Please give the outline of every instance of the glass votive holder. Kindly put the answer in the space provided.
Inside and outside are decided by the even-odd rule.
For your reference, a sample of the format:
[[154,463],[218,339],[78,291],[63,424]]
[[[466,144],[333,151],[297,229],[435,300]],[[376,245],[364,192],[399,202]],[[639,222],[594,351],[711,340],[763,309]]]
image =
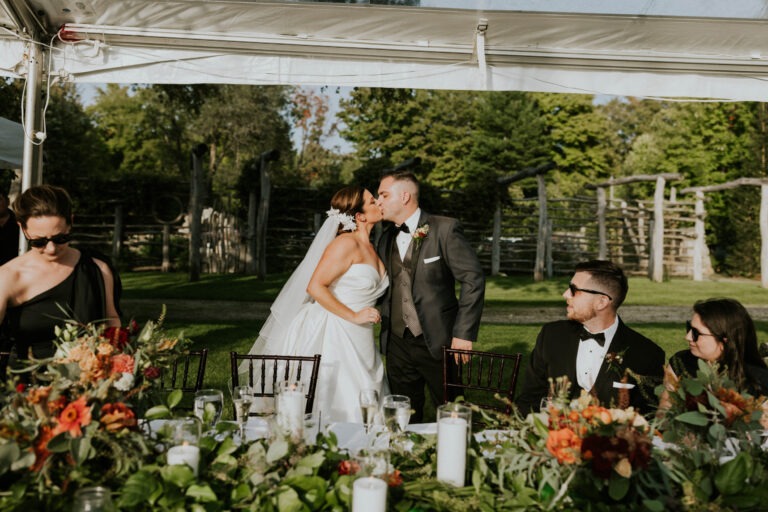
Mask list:
[[175,445],[182,445],[186,444],[193,445],[198,445],[202,431],[202,423],[197,417],[190,417],[186,418],[181,418],[168,421],[171,425],[173,430],[173,441]]
[[292,436],[296,436],[300,437],[302,435],[306,403],[305,388],[305,384],[301,382],[290,381],[275,383],[275,398],[276,420],[277,425],[283,432]]
[[357,468],[357,476],[370,476],[380,478],[386,480],[389,474],[390,454],[388,449],[376,446],[360,449],[353,458]]
[[102,486],[95,486],[93,487],[85,487],[78,490],[75,495],[72,510],[72,512],[116,512],[117,510],[111,498],[111,490]]
[[466,468],[468,443],[471,432],[471,408],[460,404],[450,403],[437,408],[437,429],[438,433],[437,446],[437,479],[460,487],[464,487]]

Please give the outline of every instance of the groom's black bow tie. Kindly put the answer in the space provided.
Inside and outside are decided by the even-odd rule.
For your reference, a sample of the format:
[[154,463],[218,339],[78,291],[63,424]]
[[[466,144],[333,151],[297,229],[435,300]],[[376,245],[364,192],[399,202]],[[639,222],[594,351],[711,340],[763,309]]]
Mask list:
[[587,329],[582,326],[582,327],[579,333],[579,340],[582,341],[589,339],[594,339],[600,346],[604,346],[605,341],[605,337],[604,333],[590,333]]
[[403,223],[397,228],[399,232],[410,233],[410,231],[407,224]]

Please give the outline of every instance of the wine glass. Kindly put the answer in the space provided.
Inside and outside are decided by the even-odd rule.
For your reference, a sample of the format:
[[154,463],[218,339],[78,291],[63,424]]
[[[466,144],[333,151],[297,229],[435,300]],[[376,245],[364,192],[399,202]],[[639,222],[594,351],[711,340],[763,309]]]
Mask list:
[[217,389],[202,389],[195,392],[194,407],[194,414],[208,430],[212,429],[218,421],[221,416],[223,407],[223,393]]
[[235,411],[236,420],[240,428],[240,437],[242,441],[245,441],[245,428],[253,401],[253,392],[250,386],[236,386],[232,388],[233,403]]
[[401,432],[405,431],[410,419],[411,413],[411,402],[409,397],[404,395],[388,395],[384,397],[382,406],[385,425],[391,433]]
[[377,390],[373,389],[362,389],[359,394],[359,404],[361,408],[363,421],[366,434],[370,431],[370,427],[373,423],[376,415],[379,409],[379,394]]

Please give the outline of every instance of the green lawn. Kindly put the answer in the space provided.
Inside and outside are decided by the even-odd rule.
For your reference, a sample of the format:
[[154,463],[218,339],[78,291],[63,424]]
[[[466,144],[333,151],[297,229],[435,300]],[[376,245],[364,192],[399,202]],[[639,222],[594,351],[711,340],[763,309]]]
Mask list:
[[[272,301],[288,275],[273,276],[264,280],[248,276],[234,276],[204,275],[199,283],[188,283],[186,274],[131,273],[122,275],[126,298],[165,299],[207,299],[257,301]],[[228,397],[229,351],[246,352],[257,337],[262,321],[234,321],[230,322],[202,320],[166,325],[171,331],[181,332],[193,340],[195,348],[208,347],[210,352],[205,379],[205,386],[222,389]],[[690,306],[697,299],[718,296],[732,296],[749,305],[768,305],[768,290],[762,289],[757,281],[714,281],[696,282],[678,279],[655,284],[644,278],[631,278],[628,304],[649,305]],[[568,282],[567,277],[537,284],[528,278],[516,277],[488,278],[486,296],[488,308],[503,307],[558,306],[564,304],[561,295]],[[525,358],[531,352],[540,325],[482,324],[475,349],[507,353],[522,352]],[[682,317],[678,323],[643,323],[632,326],[659,344],[669,356],[686,347]],[[757,322],[759,340],[768,340],[768,322]],[[518,383],[518,390],[524,376],[524,368]],[[225,414],[231,415],[231,408],[225,408]],[[209,310],[205,317],[216,317]]]

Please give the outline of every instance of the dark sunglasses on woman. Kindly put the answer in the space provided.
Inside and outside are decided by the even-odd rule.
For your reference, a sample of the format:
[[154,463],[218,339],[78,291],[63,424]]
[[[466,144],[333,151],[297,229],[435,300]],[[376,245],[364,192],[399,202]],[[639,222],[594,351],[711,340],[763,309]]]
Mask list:
[[27,241],[31,247],[36,248],[42,248],[46,247],[49,242],[53,242],[54,244],[59,245],[65,244],[70,242],[73,236],[69,233],[61,233],[53,236],[49,238],[41,237],[43,238],[28,238],[27,236]]
[[717,338],[716,334],[710,333],[700,332],[697,328],[693,327],[690,321],[686,321],[686,333],[690,331],[692,334],[692,338],[693,342],[698,342],[699,336],[711,336]]

